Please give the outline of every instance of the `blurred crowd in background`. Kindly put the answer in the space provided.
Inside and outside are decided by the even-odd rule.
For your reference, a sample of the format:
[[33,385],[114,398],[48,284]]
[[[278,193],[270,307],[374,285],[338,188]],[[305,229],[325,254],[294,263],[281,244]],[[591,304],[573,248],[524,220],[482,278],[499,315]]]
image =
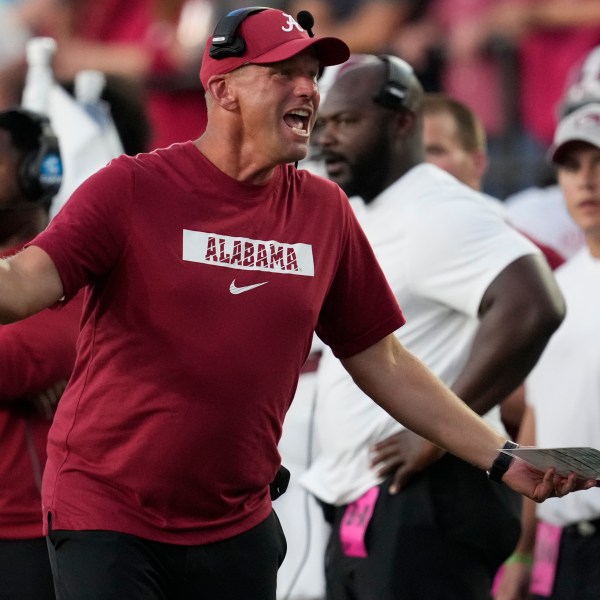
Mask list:
[[[490,164],[484,183],[485,190],[501,200],[531,185],[545,186],[554,176],[543,157],[555,127],[559,101],[571,75],[590,49],[600,43],[600,4],[594,0],[273,0],[261,4],[295,13],[306,8],[316,17],[314,31],[319,35],[335,35],[344,39],[355,53],[394,53],[412,64],[427,91],[443,91],[466,103],[482,120],[486,128]],[[34,36],[50,36],[58,42],[53,64],[56,78],[67,86],[82,69],[95,69],[125,81],[129,94],[139,94],[145,103],[151,127],[147,144],[149,149],[195,138],[205,126],[205,111],[198,71],[204,42],[217,20],[228,11],[248,4],[247,0],[94,0],[0,0],[0,109],[20,103],[26,69],[25,52],[27,40]]]
[[[309,10],[315,19],[314,32],[320,36],[332,35],[343,39],[355,54],[394,54],[410,63],[427,92],[442,92],[470,107],[484,126],[488,166],[483,179],[483,191],[507,203],[511,222],[540,241],[553,245],[567,259],[582,246],[581,232],[567,217],[553,169],[545,157],[561,113],[575,109],[578,102],[600,99],[600,2],[596,0],[263,0],[260,5],[282,9],[294,16],[301,10]],[[69,117],[62,121],[49,115],[60,142],[65,172],[60,196],[53,206],[56,211],[81,180],[122,151],[131,154],[197,138],[206,126],[206,105],[198,74],[204,45],[218,20],[231,10],[252,4],[246,0],[0,0],[0,111],[22,104],[31,60],[28,50],[33,39],[52,39],[52,75],[67,93],[77,97],[77,78],[84,70],[104,74],[102,97],[110,107],[122,148],[110,148],[103,154],[84,141],[73,142],[75,131],[81,138],[89,124],[60,96],[55,97],[53,111],[60,107]],[[319,509],[298,486],[297,477],[312,458],[312,426],[315,380],[314,369],[303,373],[280,450],[295,477],[287,494],[278,502],[281,515],[293,515],[283,525],[292,543],[281,571],[280,597],[287,599],[299,591],[313,598],[323,587],[321,551],[328,535]],[[520,195],[543,189],[547,194],[537,196],[536,205],[520,209],[515,201]],[[550,216],[560,210],[560,230]],[[42,113],[51,111],[47,106],[28,106]],[[326,72],[321,87],[325,94],[328,81]],[[585,86],[578,87],[578,78],[585,78]]]

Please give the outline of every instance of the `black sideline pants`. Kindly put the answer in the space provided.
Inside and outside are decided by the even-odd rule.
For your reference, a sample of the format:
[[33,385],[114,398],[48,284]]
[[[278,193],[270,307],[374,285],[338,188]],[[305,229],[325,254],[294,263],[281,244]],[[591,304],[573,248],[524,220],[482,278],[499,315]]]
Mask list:
[[42,537],[28,540],[0,540],[0,600],[54,600],[54,590],[46,540]]
[[273,511],[267,519],[249,531],[228,540],[199,546],[182,546],[151,541],[127,534],[109,531],[77,531],[57,530],[49,532],[48,543],[57,599],[64,600],[275,600],[277,571],[286,553],[286,540],[276,515]]

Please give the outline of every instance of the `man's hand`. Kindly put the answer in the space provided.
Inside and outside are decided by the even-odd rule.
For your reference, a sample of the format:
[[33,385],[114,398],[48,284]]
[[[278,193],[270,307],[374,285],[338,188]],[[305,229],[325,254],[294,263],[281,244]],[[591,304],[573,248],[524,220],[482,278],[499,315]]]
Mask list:
[[531,566],[516,562],[511,564],[505,564],[502,572],[500,581],[494,593],[494,600],[528,600],[530,597],[529,592],[529,588],[531,580]]
[[548,469],[545,473],[535,469],[522,460],[515,458],[501,480],[514,490],[539,503],[553,497],[562,497],[571,492],[589,489],[597,485],[596,479],[587,480],[577,479],[575,473],[571,473],[568,477],[557,475],[554,469]]
[[444,455],[444,451],[440,448],[409,430],[403,430],[374,445],[371,450],[371,467],[376,468],[378,475],[383,476],[393,475],[389,491],[392,495],[398,493],[415,475],[429,467]]
[[32,403],[36,412],[43,417],[52,420],[54,414],[58,403],[67,385],[67,380],[61,380],[43,392],[39,394],[32,399]]

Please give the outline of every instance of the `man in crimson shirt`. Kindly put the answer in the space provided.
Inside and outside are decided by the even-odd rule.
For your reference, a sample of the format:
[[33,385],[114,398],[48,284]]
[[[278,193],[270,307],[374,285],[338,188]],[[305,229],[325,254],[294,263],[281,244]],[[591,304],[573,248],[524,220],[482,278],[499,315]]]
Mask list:
[[[75,347],[82,304],[82,294],[78,294],[62,311],[45,310],[19,323],[0,326],[0,506],[0,596],[8,598],[25,598],[33,600],[54,599],[54,591],[48,553],[42,530],[41,507],[41,479],[46,457],[46,442],[53,415],[53,406],[72,370],[75,358]],[[35,167],[45,159],[54,160],[46,145],[49,135],[42,117],[19,109],[0,112],[0,256],[11,256],[46,227],[54,183],[46,185]]]
[[[404,323],[402,313],[343,192],[333,183],[294,168],[293,163],[305,157],[319,102],[317,77],[321,67],[345,62],[350,53],[341,39],[312,37],[293,17],[275,9],[255,8],[229,14],[207,44],[200,71],[208,108],[208,127],[199,139],[133,157],[120,157],[85,182],[74,194],[46,230],[17,255],[0,263],[0,320],[8,323],[70,298],[88,285],[75,366],[49,435],[48,459],[43,481],[43,511],[57,596],[61,599],[137,599],[274,600],[277,568],[285,556],[285,539],[272,509],[269,488],[281,463],[277,449],[283,421],[315,330],[372,398],[407,426],[483,469],[491,469],[506,439],[487,426],[398,342],[393,332]],[[538,501],[595,484],[530,470],[515,461],[501,469],[505,483]]]

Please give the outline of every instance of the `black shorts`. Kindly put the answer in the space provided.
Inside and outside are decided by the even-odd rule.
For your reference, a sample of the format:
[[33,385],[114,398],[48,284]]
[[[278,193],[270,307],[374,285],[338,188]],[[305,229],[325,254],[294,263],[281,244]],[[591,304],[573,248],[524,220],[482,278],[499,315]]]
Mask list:
[[275,600],[277,571],[286,553],[286,541],[277,517],[273,511],[266,520],[250,530],[227,540],[199,546],[182,546],[147,540],[132,535],[109,531],[84,531],[52,530],[47,538],[57,600],[114,600],[119,598],[133,600]]

